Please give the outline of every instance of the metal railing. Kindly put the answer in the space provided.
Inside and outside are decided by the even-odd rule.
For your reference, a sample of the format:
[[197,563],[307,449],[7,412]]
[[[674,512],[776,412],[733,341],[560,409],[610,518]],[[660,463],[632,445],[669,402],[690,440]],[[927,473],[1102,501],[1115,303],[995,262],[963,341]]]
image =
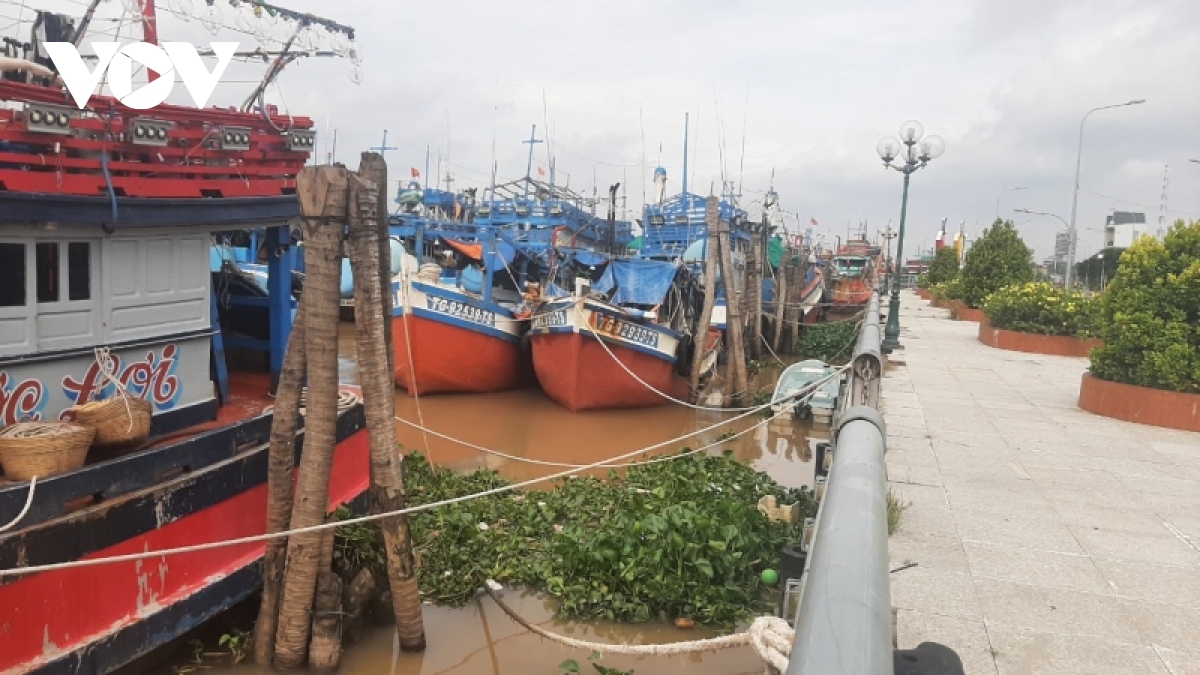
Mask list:
[[795,623],[795,635],[786,675],[894,675],[887,531],[887,490],[884,458],[886,433],[883,418],[877,409],[882,371],[879,317],[879,296],[872,296],[858,339],[834,433],[833,456],[811,539]]

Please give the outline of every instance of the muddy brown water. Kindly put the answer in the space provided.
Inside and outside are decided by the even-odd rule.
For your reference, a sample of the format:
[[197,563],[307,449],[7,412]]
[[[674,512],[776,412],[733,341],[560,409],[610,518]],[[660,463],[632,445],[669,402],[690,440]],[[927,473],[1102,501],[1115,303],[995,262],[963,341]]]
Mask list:
[[[417,400],[398,390],[395,401],[395,415],[458,439],[518,457],[575,464],[588,464],[689,434],[734,416],[730,413],[696,411],[672,404],[647,409],[570,413],[534,388],[496,394],[427,396]],[[347,648],[339,672],[343,675],[410,675],[557,674],[564,659],[578,660],[583,673],[595,672],[588,664],[589,653],[564,647],[532,635],[517,625],[485,595],[461,609],[426,605],[423,612],[429,647],[421,654],[400,653],[391,628],[374,628],[364,640]],[[728,447],[739,458],[788,487],[812,486],[814,445],[827,438],[826,429],[782,418],[760,426],[763,417],[755,415],[663,447],[651,454],[669,453],[718,441],[722,434],[753,429],[710,450],[714,454]],[[558,633],[594,642],[647,644],[691,640],[714,635],[701,630],[681,630],[663,623],[623,624],[555,620],[553,602],[535,593],[506,589],[504,597],[525,619]],[[397,422],[398,439],[405,448],[428,454],[438,465],[462,472],[488,466],[513,481],[531,480],[564,470],[495,456],[426,433]],[[761,661],[749,647],[677,657],[628,657],[608,655],[599,663],[611,667],[634,670],[638,675],[674,674],[719,675],[763,672]],[[356,382],[353,324],[342,324],[340,337],[342,382]],[[214,675],[265,675],[273,671],[243,664],[233,668],[203,670]],[[770,391],[780,368],[766,368],[756,375],[755,390]]]

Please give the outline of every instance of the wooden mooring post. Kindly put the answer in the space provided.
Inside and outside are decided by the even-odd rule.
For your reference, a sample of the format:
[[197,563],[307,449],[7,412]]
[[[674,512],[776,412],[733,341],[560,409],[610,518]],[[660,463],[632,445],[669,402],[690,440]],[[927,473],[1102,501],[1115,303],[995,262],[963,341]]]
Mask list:
[[[386,228],[386,221],[376,218],[381,187],[361,176],[353,176],[350,183],[351,207],[348,248],[355,284],[355,306],[373,311],[356,311],[358,363],[371,450],[371,482],[369,494],[371,514],[400,510],[405,507],[402,459],[398,450],[393,413],[395,389],[384,325],[391,322],[390,275],[386,317],[381,310],[386,304],[379,296],[382,290],[381,243],[380,228]],[[378,521],[385,542],[388,576],[400,647],[406,651],[419,651],[426,647],[416,569],[407,517],[402,515]],[[369,168],[376,163],[367,159],[372,153],[363,153],[364,162]]]
[[718,248],[717,228],[720,218],[718,200],[713,196],[709,196],[706,206],[706,230],[707,234],[704,279],[704,295],[700,317],[695,329],[696,334],[690,376],[689,386],[692,396],[693,402],[698,402],[702,394],[699,383],[704,359],[709,326],[711,322],[716,290],[717,262],[716,252]]
[[[327,514],[329,478],[336,441],[338,402],[337,336],[339,315],[339,295],[343,225],[346,220],[348,173],[342,166],[307,167],[297,178],[297,190],[305,220],[305,253],[306,275],[304,292],[305,314],[304,338],[308,386],[306,397],[305,439],[290,522],[291,530],[323,523]],[[274,649],[274,665],[282,670],[304,666],[310,641],[311,612],[317,579],[322,536],[319,531],[289,536]]]
[[[745,348],[743,339],[744,335],[740,298],[736,288],[735,269],[733,262],[728,222],[718,220],[717,231],[718,237],[716,253],[719,255],[726,298],[726,338],[729,348],[726,373],[726,386],[733,391],[726,391],[725,400],[741,406],[748,398],[748,383]],[[710,250],[708,254],[713,255],[714,251]]]

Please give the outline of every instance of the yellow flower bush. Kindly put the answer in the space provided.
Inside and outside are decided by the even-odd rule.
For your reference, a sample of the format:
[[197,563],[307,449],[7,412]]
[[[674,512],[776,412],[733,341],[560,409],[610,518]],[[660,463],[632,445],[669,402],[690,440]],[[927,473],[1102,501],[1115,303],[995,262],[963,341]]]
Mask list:
[[982,307],[990,325],[1005,330],[1051,335],[1068,335],[1082,337],[1092,337],[1096,332],[1096,303],[1081,293],[1062,289],[1045,282],[1028,282],[1007,286],[987,296]]

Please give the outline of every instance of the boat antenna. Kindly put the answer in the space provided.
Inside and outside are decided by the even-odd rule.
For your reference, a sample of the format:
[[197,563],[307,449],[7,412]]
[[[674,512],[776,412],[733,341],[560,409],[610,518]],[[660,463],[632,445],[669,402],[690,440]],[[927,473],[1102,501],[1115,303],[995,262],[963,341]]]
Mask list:
[[529,143],[529,149],[527,163],[527,172],[525,178],[525,183],[524,198],[528,199],[529,191],[529,186],[531,181],[532,159],[535,144],[543,142],[542,140],[536,138],[536,124],[532,125],[530,139],[521,143]]
[[689,131],[690,113],[685,112],[685,133],[683,151],[682,192],[685,209],[690,208],[690,198],[688,194],[688,149]]
[[[744,174],[744,165],[746,142],[746,133],[748,117],[748,105],[749,83],[747,78],[744,105],[743,132],[742,136],[741,153],[739,164],[739,181],[738,179],[739,190],[743,188]],[[772,185],[773,183],[773,170],[772,172]]]
[[639,102],[639,119],[641,135],[641,183],[642,187],[643,207],[646,203],[646,180],[645,182],[646,166],[645,133],[644,124],[644,114],[641,100]]

